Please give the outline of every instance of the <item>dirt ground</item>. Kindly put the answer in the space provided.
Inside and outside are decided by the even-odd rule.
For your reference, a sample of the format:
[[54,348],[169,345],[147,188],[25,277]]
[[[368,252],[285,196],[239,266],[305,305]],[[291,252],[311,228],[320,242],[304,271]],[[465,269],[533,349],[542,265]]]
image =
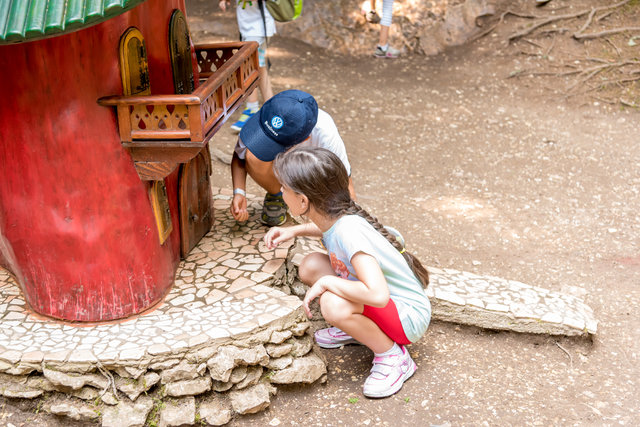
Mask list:
[[[266,412],[234,419],[229,425],[348,425],[415,425],[419,426],[502,425],[640,425],[640,245],[640,142],[637,110],[610,99],[637,100],[638,83],[601,95],[590,91],[567,97],[569,87],[576,82],[576,75],[532,75],[521,70],[548,70],[549,55],[568,64],[599,53],[615,55],[615,49],[595,53],[579,42],[557,40],[548,53],[553,33],[509,44],[504,41],[528,22],[522,18],[507,17],[493,32],[475,42],[434,57],[408,55],[396,60],[338,56],[293,40],[275,37],[270,44],[274,91],[298,87],[313,94],[321,107],[332,115],[347,146],[359,200],[385,224],[393,225],[405,235],[408,247],[428,266],[448,267],[484,275],[493,275],[580,296],[593,308],[599,321],[598,334],[591,340],[497,332],[434,321],[424,338],[409,348],[419,369],[396,396],[380,400],[365,399],[360,390],[370,368],[371,352],[358,346],[323,351],[329,363],[327,384],[281,388]],[[221,29],[234,27],[233,15],[221,15],[212,0],[189,0],[187,9],[195,42],[218,40]],[[57,425],[54,417],[32,413],[24,403],[0,399],[0,423]],[[228,165],[215,160],[212,181],[220,187],[231,187]],[[214,139],[214,147],[230,154],[236,138],[226,126]],[[513,9],[539,14],[530,1],[513,2]],[[554,0],[545,8],[563,10],[573,3],[569,0]],[[629,37],[610,40],[619,49]],[[639,57],[640,47],[629,47],[632,56]],[[248,190],[260,194],[254,183]],[[585,1],[584,5],[608,3]]]

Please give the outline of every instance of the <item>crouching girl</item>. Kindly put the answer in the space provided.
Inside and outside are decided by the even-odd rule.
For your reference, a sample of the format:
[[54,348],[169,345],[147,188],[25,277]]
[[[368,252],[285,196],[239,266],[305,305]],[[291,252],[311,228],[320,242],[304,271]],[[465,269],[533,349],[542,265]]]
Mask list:
[[334,348],[353,343],[362,343],[374,352],[373,366],[363,388],[364,395],[370,397],[387,397],[399,391],[405,381],[414,374],[416,366],[405,346],[416,341],[426,332],[431,316],[431,307],[423,289],[428,285],[428,274],[424,267],[405,250],[403,239],[395,230],[384,227],[352,200],[349,191],[349,178],[340,158],[326,149],[300,147],[278,155],[274,164],[275,173],[282,186],[283,197],[292,214],[305,216],[312,222],[288,227],[271,228],[264,238],[267,248],[273,248],[282,242],[297,236],[320,236],[328,254],[314,253],[306,256],[299,268],[299,278],[309,286],[303,304],[307,315],[311,317],[309,305],[314,299],[319,298],[322,315],[332,327],[316,331],[315,338],[318,345],[324,348]]

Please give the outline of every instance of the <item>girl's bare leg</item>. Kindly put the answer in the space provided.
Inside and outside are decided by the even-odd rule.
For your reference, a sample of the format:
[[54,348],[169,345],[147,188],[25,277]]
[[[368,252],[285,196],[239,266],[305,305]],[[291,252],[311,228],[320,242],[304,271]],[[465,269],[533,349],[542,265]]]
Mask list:
[[[370,319],[363,315],[364,305],[349,301],[330,292],[324,292],[320,298],[321,312],[326,321],[332,325],[339,328],[369,348],[376,353],[382,353],[390,349],[393,345],[393,341]],[[300,279],[306,284],[311,286],[321,277],[327,275],[335,275],[328,256],[317,252],[308,255],[304,258],[298,270]]]

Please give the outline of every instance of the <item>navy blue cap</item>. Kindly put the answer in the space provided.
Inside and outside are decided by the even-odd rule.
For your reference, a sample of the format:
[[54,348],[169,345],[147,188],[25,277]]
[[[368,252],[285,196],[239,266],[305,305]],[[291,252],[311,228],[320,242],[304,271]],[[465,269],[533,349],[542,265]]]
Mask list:
[[275,95],[263,104],[261,109],[248,120],[242,128],[239,137],[249,151],[259,159],[266,162],[273,161],[278,154],[303,141],[308,137],[317,123],[318,111],[317,103],[311,94],[298,90],[286,90]]

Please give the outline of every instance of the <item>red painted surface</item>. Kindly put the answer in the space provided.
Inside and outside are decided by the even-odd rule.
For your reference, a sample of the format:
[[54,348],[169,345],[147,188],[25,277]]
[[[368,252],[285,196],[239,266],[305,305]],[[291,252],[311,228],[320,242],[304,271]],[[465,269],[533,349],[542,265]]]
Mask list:
[[158,234],[145,183],[140,180],[128,152],[121,147],[114,111],[95,102],[99,97],[122,93],[118,56],[119,38],[128,27],[135,26],[144,34],[147,46],[152,95],[174,93],[167,42],[169,19],[174,8],[184,9],[183,0],[149,0],[130,12],[88,29],[50,39],[0,47],[0,167],[0,262],[15,275],[29,304],[37,313],[72,321],[100,321],[117,319],[141,312],[159,301],[171,287],[179,259],[179,223],[177,199],[177,171],[166,179],[174,230],[164,246],[159,244]]

